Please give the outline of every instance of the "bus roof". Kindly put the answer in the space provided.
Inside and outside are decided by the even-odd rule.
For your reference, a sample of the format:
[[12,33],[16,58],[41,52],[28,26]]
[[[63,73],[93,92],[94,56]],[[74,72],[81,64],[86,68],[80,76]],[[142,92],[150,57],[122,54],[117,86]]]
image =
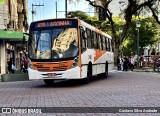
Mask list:
[[39,20],[31,22],[32,23],[40,22],[44,21],[57,20],[70,19],[68,20],[72,19],[76,19],[79,20],[76,18],[55,18],[51,19],[47,19]]

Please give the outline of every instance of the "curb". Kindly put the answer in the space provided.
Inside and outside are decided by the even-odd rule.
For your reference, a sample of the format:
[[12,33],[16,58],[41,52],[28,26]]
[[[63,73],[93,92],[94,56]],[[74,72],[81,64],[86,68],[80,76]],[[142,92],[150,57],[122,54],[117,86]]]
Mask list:
[[1,75],[1,82],[5,82],[16,81],[24,81],[29,80],[28,73],[23,73],[25,74],[7,74]]

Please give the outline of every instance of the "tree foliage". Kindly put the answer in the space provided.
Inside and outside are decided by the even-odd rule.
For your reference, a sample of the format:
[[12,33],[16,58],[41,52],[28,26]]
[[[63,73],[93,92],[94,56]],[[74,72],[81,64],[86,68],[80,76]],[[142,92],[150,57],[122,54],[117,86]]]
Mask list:
[[[158,8],[160,4],[160,0],[146,0],[142,2],[139,2],[139,0],[128,0],[128,3],[126,7],[123,11],[122,14],[124,15],[124,19],[125,21],[123,27],[123,33],[121,34],[121,38],[123,42],[125,40],[129,30],[130,30],[132,22],[132,18],[135,16],[139,16],[139,15],[143,8],[144,9],[150,10],[152,13],[152,15],[158,24],[160,24],[160,20],[159,22],[158,17],[159,11],[158,13]],[[100,8],[104,10],[106,14],[107,20],[107,24],[109,21],[110,27],[110,29],[112,33],[112,35],[114,47],[115,59],[118,55],[118,50],[120,43],[119,39],[116,38],[119,38],[119,35],[117,35],[116,30],[116,25],[112,15],[113,15],[110,9],[109,8],[109,4],[114,0],[96,0],[99,1],[98,3],[92,0],[85,0],[91,5],[94,7]],[[69,0],[72,1],[74,0]]]
[[[158,38],[157,37],[158,31],[156,26],[154,26],[156,23],[155,19],[151,18],[153,17],[150,17],[142,19],[141,20],[142,23],[140,28],[139,29],[139,41],[140,53],[143,54],[144,48],[147,46],[152,46],[156,43]],[[137,19],[133,18],[132,21],[130,29],[129,29],[124,42],[121,46],[121,49],[123,45],[124,53],[125,54],[131,55],[132,52],[133,54],[137,52],[137,30],[136,25]]]
[[[139,38],[140,51],[142,52],[145,46],[152,45],[157,41],[156,35],[158,34],[157,30],[156,23],[155,19],[151,17],[147,17],[149,18],[141,18],[141,27],[139,28],[140,32],[140,40]],[[132,18],[131,25],[129,29],[127,34],[123,43],[119,48],[122,49],[123,46],[124,51],[123,49],[124,54],[129,55],[136,53],[137,47],[137,33],[136,22],[139,20],[136,18]],[[99,28],[103,31],[109,34],[113,33],[112,32],[110,29],[110,25],[109,21],[98,21],[98,18],[96,17],[92,17],[81,11],[74,11],[69,13],[70,17],[74,18],[76,17],[98,28]],[[115,27],[114,27],[116,31],[117,38],[116,39],[120,41],[121,35],[119,31],[119,29],[121,26],[125,24],[125,22],[119,17],[113,17],[113,21],[115,22]]]
[[101,22],[100,20],[99,22],[97,17],[92,17],[81,11],[72,11],[74,12],[69,12],[68,15],[68,17],[71,17],[78,18],[94,26],[98,28],[100,28]]

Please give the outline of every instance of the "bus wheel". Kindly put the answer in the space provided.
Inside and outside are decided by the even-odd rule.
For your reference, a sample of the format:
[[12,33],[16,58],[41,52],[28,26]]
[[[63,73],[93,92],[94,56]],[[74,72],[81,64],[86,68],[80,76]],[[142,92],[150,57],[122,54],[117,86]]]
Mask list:
[[108,76],[108,62],[106,62],[105,67],[105,71],[102,76],[104,77],[102,78],[107,78]]
[[44,79],[44,83],[48,86],[53,86],[54,80],[52,79]]
[[92,67],[93,66],[89,65],[87,71],[87,76],[88,77],[84,78],[84,83],[88,84],[90,81],[92,77]]

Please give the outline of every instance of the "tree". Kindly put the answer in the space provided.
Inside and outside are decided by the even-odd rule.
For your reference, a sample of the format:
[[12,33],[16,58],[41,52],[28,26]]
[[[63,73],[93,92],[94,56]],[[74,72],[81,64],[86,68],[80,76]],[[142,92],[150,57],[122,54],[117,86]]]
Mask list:
[[[124,10],[123,12],[124,16],[125,22],[123,29],[122,38],[121,36],[122,41],[124,41],[128,31],[130,28],[131,23],[132,19],[133,16],[137,15],[141,12],[143,8],[146,9],[146,8],[152,12],[153,16],[159,25],[160,23],[160,21],[158,19],[158,8],[160,1],[160,0],[147,0],[143,2],[138,2],[138,0],[128,0],[128,4]],[[106,16],[108,21],[109,21],[112,34],[113,41],[114,47],[114,49],[115,59],[118,55],[118,50],[120,43],[119,39],[116,33],[115,24],[114,19],[113,21],[112,13],[109,8],[109,4],[114,0],[100,0],[98,1],[102,4],[97,4],[95,1],[91,0],[85,0],[89,2],[89,4],[93,6],[94,7],[100,8],[104,10],[105,12],[106,10]],[[74,0],[69,0],[72,1]]]
[[[139,30],[140,30],[139,37],[140,35],[139,43],[140,43],[139,45],[140,49],[140,53],[143,54],[144,48],[150,45],[154,45],[157,41],[156,34],[157,36],[158,32],[154,25],[156,24],[156,21],[151,17],[147,17],[149,18],[141,18],[142,25],[141,26]],[[137,34],[136,25],[137,19],[133,18],[132,21],[130,29],[129,29],[127,34],[126,37],[125,41],[123,42],[123,46],[125,49],[124,53],[128,55],[131,55],[132,52],[133,54],[137,52]]]

